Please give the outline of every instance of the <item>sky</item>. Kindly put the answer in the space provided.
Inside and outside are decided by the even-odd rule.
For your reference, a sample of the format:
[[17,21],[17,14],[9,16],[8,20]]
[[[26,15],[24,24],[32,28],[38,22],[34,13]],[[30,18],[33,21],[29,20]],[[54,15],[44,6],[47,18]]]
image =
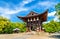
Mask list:
[[25,16],[31,12],[29,11],[33,11],[38,13],[39,14],[40,14],[44,12],[48,9],[48,17],[46,22],[48,22],[52,20],[56,20],[55,21],[57,20],[57,16],[54,16],[55,12],[56,14],[55,8],[55,4],[56,6],[59,2],[60,4],[60,0],[0,0],[0,16],[2,16],[9,19],[13,22],[22,22],[22,20],[21,20],[16,16]]

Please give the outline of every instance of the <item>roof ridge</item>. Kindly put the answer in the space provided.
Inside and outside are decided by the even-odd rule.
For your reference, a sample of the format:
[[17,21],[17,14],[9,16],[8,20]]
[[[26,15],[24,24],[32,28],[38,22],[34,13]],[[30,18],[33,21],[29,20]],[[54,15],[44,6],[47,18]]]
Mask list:
[[27,16],[37,15],[39,13],[33,12],[35,11],[30,11],[30,12]]

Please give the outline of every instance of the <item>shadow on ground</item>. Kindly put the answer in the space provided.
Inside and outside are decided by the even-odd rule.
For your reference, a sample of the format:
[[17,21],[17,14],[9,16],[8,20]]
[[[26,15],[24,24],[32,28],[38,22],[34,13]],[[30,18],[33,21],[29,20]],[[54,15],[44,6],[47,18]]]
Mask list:
[[53,36],[48,36],[51,38],[60,39],[60,35],[51,35]]

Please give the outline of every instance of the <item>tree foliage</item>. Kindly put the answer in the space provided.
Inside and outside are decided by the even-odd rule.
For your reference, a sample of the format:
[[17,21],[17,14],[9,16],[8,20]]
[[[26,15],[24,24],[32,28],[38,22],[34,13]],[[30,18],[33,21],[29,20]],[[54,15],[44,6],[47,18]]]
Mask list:
[[60,3],[59,3],[55,6],[56,10],[56,14],[55,14],[58,18],[60,23]]
[[59,22],[55,22],[54,20],[50,21],[49,23],[43,24],[43,26],[46,32],[52,33],[60,31],[60,26]]
[[26,26],[25,25],[27,24],[23,23],[19,23],[17,22],[15,23],[10,21],[9,19],[5,18],[4,18],[0,16],[0,33],[13,33],[13,29],[18,28],[20,29],[20,32],[22,32],[26,31]]

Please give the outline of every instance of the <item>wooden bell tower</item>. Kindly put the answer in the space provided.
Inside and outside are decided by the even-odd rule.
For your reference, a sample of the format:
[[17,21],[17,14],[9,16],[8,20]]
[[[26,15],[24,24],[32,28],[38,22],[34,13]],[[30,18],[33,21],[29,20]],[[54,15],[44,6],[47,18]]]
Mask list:
[[32,11],[26,16],[24,17],[19,16],[17,17],[21,19],[28,24],[26,24],[27,31],[42,31],[42,22],[46,21],[47,19],[48,10],[47,10],[41,14],[36,13]]

